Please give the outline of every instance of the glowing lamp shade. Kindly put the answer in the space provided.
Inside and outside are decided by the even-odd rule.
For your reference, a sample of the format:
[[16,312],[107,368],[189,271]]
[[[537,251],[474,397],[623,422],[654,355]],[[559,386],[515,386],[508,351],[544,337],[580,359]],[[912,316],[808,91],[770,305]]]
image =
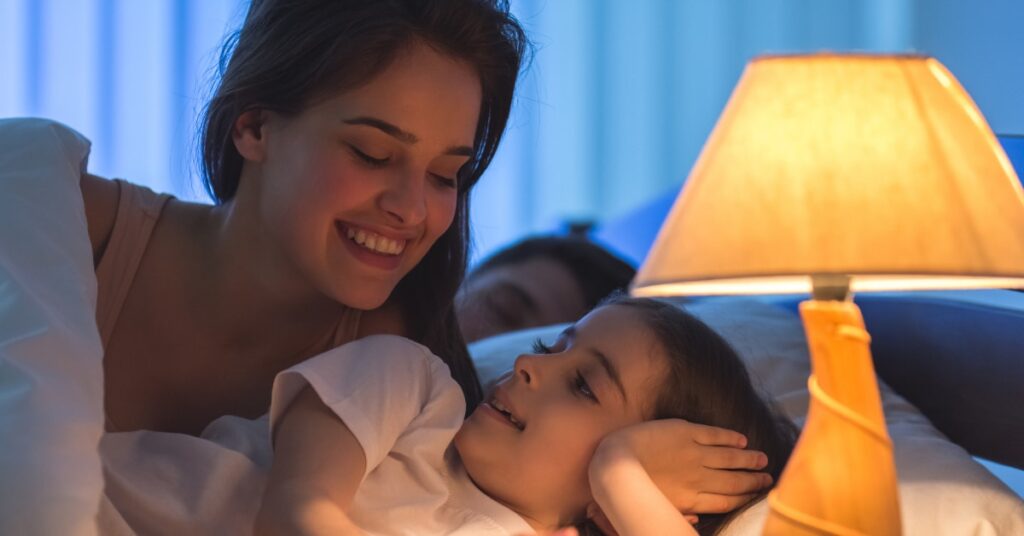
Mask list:
[[759,58],[748,65],[635,280],[636,295],[796,293],[811,291],[810,274],[850,274],[852,291],[997,287],[1024,287],[1024,194],[1008,159],[973,102],[952,75],[935,59],[924,57],[816,55]]
[[761,57],[749,64],[633,283],[633,295],[813,293],[800,307],[812,358],[808,418],[795,449],[769,500],[766,534],[901,534],[895,467],[870,355],[870,339],[850,292],[859,291],[999,287],[1024,287],[1024,193],[1008,159],[973,102],[955,79],[937,60],[925,56],[820,55]]

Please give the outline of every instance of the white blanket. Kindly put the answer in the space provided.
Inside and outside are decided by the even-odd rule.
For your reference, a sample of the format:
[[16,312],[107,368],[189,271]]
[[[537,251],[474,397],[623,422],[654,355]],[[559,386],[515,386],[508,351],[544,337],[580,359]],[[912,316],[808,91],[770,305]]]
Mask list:
[[79,183],[91,145],[83,136],[57,123],[35,119],[31,120],[0,120],[0,439],[0,535],[83,535],[96,533],[94,521],[103,485],[97,447],[103,428],[102,345],[95,321],[96,281]]

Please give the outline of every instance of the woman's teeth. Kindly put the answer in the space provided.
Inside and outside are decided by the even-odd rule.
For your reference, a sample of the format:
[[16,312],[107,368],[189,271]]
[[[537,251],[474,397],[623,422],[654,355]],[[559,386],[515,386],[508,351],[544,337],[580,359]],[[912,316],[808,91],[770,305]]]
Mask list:
[[401,241],[390,239],[378,234],[361,229],[357,230],[347,226],[346,231],[347,237],[362,246],[375,252],[387,255],[399,255],[404,249],[406,241]]

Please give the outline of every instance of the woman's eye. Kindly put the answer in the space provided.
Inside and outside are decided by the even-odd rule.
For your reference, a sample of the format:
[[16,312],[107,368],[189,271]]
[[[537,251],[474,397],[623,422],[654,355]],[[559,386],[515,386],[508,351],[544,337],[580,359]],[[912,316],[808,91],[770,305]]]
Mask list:
[[575,394],[581,395],[596,403],[598,400],[581,372],[577,370],[576,376],[572,382],[572,389]]
[[444,176],[439,174],[431,173],[430,175],[434,177],[440,184],[441,186],[452,189],[456,189],[458,185],[457,179]]
[[380,158],[372,157],[355,146],[350,144],[349,146],[352,152],[360,159],[373,167],[381,167],[385,165],[390,161],[390,157]]

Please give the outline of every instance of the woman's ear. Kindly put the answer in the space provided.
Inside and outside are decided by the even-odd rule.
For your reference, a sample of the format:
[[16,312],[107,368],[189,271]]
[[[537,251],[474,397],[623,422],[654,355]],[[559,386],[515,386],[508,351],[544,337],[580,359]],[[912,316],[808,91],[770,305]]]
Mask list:
[[251,109],[239,115],[232,128],[232,139],[239,154],[246,160],[261,162],[266,152],[264,131],[266,115],[264,111],[259,109]]

